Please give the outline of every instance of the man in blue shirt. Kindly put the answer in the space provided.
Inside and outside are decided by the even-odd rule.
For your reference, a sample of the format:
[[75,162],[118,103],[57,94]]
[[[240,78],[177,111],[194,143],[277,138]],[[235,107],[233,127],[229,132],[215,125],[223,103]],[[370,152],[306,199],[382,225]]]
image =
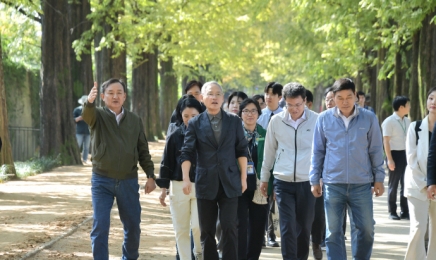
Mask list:
[[[355,226],[355,234],[353,234],[351,243],[352,247],[353,259],[370,259],[374,240],[374,228],[372,191],[378,197],[383,194],[385,173],[383,169],[383,147],[380,127],[375,114],[364,108],[358,108],[355,104],[355,84],[349,79],[339,79],[332,86],[336,107],[325,111],[319,115],[315,128],[310,173],[310,182],[312,186],[312,192],[315,197],[320,197],[324,192],[324,199],[326,215],[326,248],[328,260],[347,260],[342,224],[344,220],[345,210],[348,206],[352,215],[351,224]],[[322,175],[324,185],[323,190],[319,184]],[[372,182],[375,190],[371,191]]]

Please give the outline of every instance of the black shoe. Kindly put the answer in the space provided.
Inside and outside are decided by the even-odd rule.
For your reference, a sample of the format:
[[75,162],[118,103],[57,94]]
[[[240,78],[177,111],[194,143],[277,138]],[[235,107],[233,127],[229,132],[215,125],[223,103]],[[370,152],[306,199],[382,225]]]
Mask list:
[[400,218],[403,219],[410,220],[409,213],[407,212],[401,212],[400,214]]
[[266,240],[264,236],[263,240],[262,247],[266,247]]
[[280,245],[274,240],[270,239],[269,241],[268,239],[267,246],[272,247],[280,247]]
[[394,220],[400,220],[400,217],[396,214],[398,213],[390,213],[389,215],[389,219]]
[[312,243],[312,246],[313,256],[315,260],[322,260],[323,254],[321,248],[322,247],[318,244]]

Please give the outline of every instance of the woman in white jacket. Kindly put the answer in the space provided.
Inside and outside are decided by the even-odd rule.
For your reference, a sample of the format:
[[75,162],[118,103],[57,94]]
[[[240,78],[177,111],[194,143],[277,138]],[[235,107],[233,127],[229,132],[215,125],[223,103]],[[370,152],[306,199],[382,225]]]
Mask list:
[[[408,163],[405,174],[405,195],[408,199],[410,215],[410,232],[408,245],[405,257],[406,260],[415,260],[436,259],[436,201],[427,199],[427,160],[429,148],[429,144],[436,119],[436,86],[428,92],[427,99],[427,105],[428,115],[422,120],[420,125],[416,126],[417,122],[412,122],[409,127],[407,135],[406,147],[407,163]],[[425,237],[428,221],[430,221],[429,226],[429,241],[427,254],[425,248]]]

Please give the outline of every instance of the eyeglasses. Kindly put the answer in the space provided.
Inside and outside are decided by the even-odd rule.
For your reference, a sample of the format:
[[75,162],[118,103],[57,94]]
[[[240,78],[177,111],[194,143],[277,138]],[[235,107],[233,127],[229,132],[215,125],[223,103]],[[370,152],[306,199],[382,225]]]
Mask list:
[[335,100],[332,98],[330,99],[325,99],[326,104],[327,103],[329,103]]
[[287,109],[288,108],[292,108],[290,109],[294,108],[298,108],[301,107],[304,103],[300,103],[295,105],[286,104]]
[[241,111],[243,112],[242,113],[249,115],[249,114],[254,115],[258,113],[259,112],[255,109],[251,110],[247,110],[245,109]]
[[209,97],[219,97],[223,96],[223,93],[207,93],[206,95]]

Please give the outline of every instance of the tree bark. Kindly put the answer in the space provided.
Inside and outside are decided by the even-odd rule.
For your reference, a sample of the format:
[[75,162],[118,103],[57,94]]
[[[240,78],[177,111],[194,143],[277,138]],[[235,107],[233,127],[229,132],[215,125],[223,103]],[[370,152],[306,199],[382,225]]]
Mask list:
[[[419,30],[414,33],[412,40],[412,48],[411,71],[411,84],[409,90],[409,96],[411,104],[419,104],[419,77],[418,73],[419,59],[419,46],[420,32]],[[419,105],[412,105],[410,111],[410,116],[412,121],[420,119],[421,117]]]
[[132,98],[133,112],[137,114],[142,118],[146,134],[149,141],[154,141],[157,139],[163,139],[162,129],[160,124],[159,111],[158,69],[157,53],[142,53],[142,60],[133,65]]
[[402,69],[402,50],[401,46],[399,50],[396,54],[395,59],[395,72],[394,79],[395,81],[394,86],[393,97],[402,95],[402,83],[403,81],[402,76],[403,78]]
[[75,139],[75,130],[72,112],[73,108],[72,99],[72,89],[70,69],[70,54],[71,46],[68,16],[68,0],[46,0],[41,2],[44,15],[42,21],[42,37],[41,52],[42,62],[41,77],[42,83],[40,93],[41,111],[41,156],[54,156],[61,154],[62,164],[80,164],[80,155],[77,143]]
[[162,126],[165,129],[169,124],[170,119],[171,115],[177,104],[178,89],[177,78],[175,72],[173,68],[173,58],[170,56],[167,61],[161,61],[160,64],[161,69],[160,70],[160,90],[161,94],[160,105],[160,115]]
[[5,174],[12,174],[16,176],[16,172],[13,159],[11,145],[9,137],[8,122],[8,117],[6,99],[6,95],[4,81],[3,62],[2,53],[1,32],[0,35],[0,127],[1,131],[0,132],[0,136],[2,145],[0,147],[0,166],[6,165],[6,169]]
[[[430,51],[431,55],[430,66],[429,71],[430,71],[429,75],[430,77],[429,81],[430,83],[429,88],[436,87],[436,38],[436,24],[433,22],[430,26],[431,30],[430,31],[430,35],[427,37],[431,38],[431,42],[430,46],[431,50]],[[430,17],[435,17],[436,15],[436,11],[434,11]]]
[[[387,106],[386,102],[390,103],[389,100],[389,83],[387,79],[378,79],[377,77],[377,96],[376,94],[377,100],[376,113],[379,117],[380,122],[382,122],[387,116],[387,115],[391,113],[392,109],[389,103],[389,110]],[[380,48],[378,52],[377,74],[378,74],[382,67],[385,61],[386,57],[386,49],[384,48]]]
[[[73,87],[73,104],[83,95],[87,95],[93,86],[94,81],[92,67],[91,44],[90,42],[87,46],[89,52],[81,54],[81,61],[77,60],[74,50],[71,48],[70,58],[71,62],[71,76]],[[87,20],[87,15],[91,13],[91,5],[89,0],[81,0],[79,1],[74,1],[69,4],[69,15],[71,30],[71,43],[80,38],[84,32],[91,30],[92,22]]]

